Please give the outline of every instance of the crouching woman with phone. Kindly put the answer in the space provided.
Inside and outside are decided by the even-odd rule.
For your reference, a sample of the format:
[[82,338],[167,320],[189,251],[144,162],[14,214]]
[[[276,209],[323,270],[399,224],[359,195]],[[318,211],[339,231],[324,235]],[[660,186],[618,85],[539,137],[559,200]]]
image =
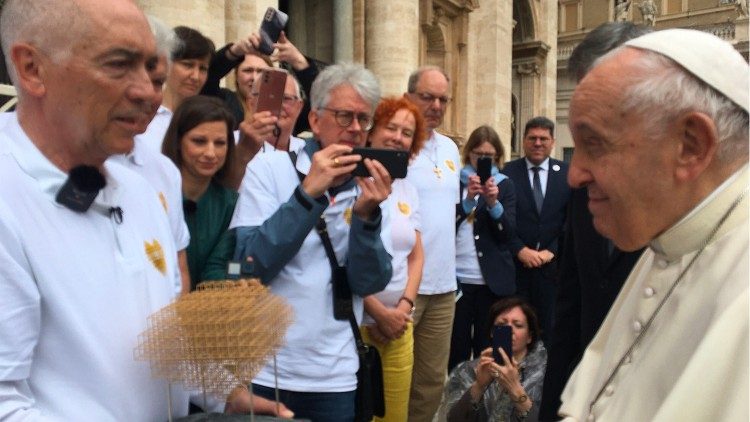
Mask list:
[[486,348],[478,359],[460,363],[451,374],[445,388],[438,420],[451,422],[516,421],[536,421],[538,417],[538,405],[541,399],[544,376],[547,358],[547,353],[539,336],[540,332],[537,316],[531,307],[524,299],[517,297],[503,298],[491,306],[489,316],[493,326],[511,325],[512,329],[511,351],[512,357],[501,347],[498,351],[503,362],[497,362],[493,357],[493,348]]

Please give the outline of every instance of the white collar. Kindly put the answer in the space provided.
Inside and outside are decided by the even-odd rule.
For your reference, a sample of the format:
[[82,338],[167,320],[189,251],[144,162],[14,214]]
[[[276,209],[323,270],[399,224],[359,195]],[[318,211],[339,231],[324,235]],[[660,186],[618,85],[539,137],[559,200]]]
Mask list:
[[545,158],[543,162],[538,165],[534,164],[527,159],[529,158],[524,157],[525,163],[526,161],[527,170],[531,170],[534,167],[538,167],[545,171],[548,171],[549,167],[549,157]]
[[[59,190],[68,179],[68,174],[61,170],[45,157],[19,125],[17,119],[10,120],[4,129],[8,135],[6,145],[22,171],[35,180],[39,186],[40,190],[57,206],[64,207],[55,200]],[[105,161],[104,168],[104,176],[106,180],[106,187],[99,192],[91,208],[99,208],[105,211],[118,202],[120,191],[119,187],[115,180],[110,177],[107,170],[111,163]]]

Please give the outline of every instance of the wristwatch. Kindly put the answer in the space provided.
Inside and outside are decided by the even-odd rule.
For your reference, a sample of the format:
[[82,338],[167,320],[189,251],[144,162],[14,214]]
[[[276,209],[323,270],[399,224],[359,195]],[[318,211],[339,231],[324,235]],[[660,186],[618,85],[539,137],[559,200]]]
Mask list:
[[[516,399],[511,398],[512,401],[517,404],[523,403],[527,401],[528,400],[528,396],[526,394],[522,394]],[[519,417],[519,419],[523,420],[526,419],[529,413],[529,410],[521,411],[519,411],[516,407],[516,412]]]

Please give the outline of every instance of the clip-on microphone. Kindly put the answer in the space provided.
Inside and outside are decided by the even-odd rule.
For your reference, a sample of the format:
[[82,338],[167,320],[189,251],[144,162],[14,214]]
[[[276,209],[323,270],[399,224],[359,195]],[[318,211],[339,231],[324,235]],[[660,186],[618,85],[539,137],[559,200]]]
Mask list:
[[84,165],[80,165],[71,169],[68,178],[56,195],[56,201],[66,207],[77,212],[83,212],[87,211],[102,188],[106,185],[106,181],[104,177],[96,167]]

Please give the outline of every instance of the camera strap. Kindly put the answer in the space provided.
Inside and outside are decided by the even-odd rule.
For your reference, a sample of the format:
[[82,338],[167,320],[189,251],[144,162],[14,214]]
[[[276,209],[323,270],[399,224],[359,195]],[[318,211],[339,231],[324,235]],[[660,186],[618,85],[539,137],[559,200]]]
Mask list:
[[[332,283],[335,283],[336,272],[345,272],[345,268],[338,263],[332,243],[328,234],[326,221],[321,214],[316,224],[315,228],[322,242],[331,267]],[[362,338],[353,310],[348,313],[348,318],[355,340],[358,354],[362,354],[366,352],[367,348]],[[296,171],[301,184],[306,176],[296,169],[296,164],[297,154],[292,151],[288,151],[289,156]],[[338,287],[349,287],[347,282],[347,285]],[[348,294],[351,298],[351,293]]]

